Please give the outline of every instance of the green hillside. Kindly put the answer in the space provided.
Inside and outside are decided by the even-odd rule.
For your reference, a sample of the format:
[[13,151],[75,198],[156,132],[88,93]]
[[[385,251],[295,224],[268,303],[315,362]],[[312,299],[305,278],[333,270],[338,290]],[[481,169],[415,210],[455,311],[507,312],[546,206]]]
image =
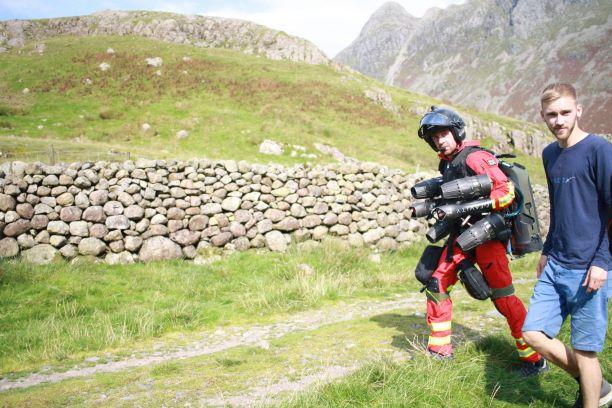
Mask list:
[[[438,101],[384,85],[362,75],[329,67],[270,60],[233,51],[172,44],[134,37],[59,37],[46,40],[43,55],[35,51],[36,43],[0,56],[0,148],[5,156],[23,160],[48,160],[49,145],[53,145],[59,160],[107,159],[109,151],[130,151],[131,157],[241,159],[257,162],[273,161],[285,164],[331,161],[331,157],[323,156],[313,146],[314,142],[333,145],[346,155],[407,170],[435,166],[435,157],[426,145],[418,140],[416,133],[419,118],[410,112],[411,108],[427,106]],[[289,146],[279,158],[258,153],[259,144],[266,139],[307,147],[305,154],[316,153],[317,158],[293,157]],[[400,112],[395,114],[364,96],[364,89],[383,88],[391,95]],[[161,57],[164,64],[160,68],[146,66],[145,58]],[[539,168],[537,158],[522,158],[530,167]],[[522,126],[507,118],[499,118],[500,124]],[[190,136],[179,140],[175,134],[180,130],[187,130]],[[105,72],[100,69],[102,62],[111,65]],[[152,126],[147,132],[141,128],[145,122]],[[490,120],[491,116],[482,114],[483,120]],[[107,54],[108,47],[114,49],[114,54]]]

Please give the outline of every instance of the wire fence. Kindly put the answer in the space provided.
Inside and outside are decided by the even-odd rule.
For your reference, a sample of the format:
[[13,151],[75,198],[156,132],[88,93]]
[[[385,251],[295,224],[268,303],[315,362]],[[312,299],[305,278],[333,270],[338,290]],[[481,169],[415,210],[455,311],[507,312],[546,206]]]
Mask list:
[[41,162],[46,164],[69,163],[79,161],[101,161],[120,162],[132,159],[132,156],[130,152],[119,151],[115,150],[101,151],[81,148],[77,149],[72,149],[58,148],[50,144],[47,149],[32,150],[30,149],[23,151],[0,151],[0,163],[4,163],[13,161],[36,162]]

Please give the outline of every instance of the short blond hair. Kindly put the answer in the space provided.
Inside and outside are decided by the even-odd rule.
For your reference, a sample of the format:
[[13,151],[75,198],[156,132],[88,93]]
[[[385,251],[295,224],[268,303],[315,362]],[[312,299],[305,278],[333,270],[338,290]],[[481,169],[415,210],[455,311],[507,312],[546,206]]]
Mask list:
[[576,90],[571,84],[567,83],[551,83],[544,88],[541,95],[541,105],[547,104],[551,102],[566,96],[577,100]]

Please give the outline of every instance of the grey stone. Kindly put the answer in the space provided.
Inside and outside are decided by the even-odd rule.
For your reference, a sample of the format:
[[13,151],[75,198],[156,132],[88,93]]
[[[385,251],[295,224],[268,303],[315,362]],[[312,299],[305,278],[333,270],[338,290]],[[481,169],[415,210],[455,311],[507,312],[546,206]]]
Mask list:
[[115,230],[111,230],[104,236],[103,240],[106,242],[111,242],[121,240],[123,237],[122,232],[119,230],[113,229]]
[[23,249],[27,249],[31,248],[36,245],[36,240],[35,242],[34,237],[26,233],[22,234],[17,237],[17,241],[19,245],[19,247]]
[[221,204],[215,203],[208,203],[203,206],[201,210],[204,215],[212,215],[220,213],[223,211]]
[[90,201],[86,194],[83,192],[79,192],[75,197],[75,202],[74,204],[78,207],[82,209],[85,209],[91,205]]
[[183,246],[193,245],[199,241],[200,237],[200,233],[192,231],[188,229],[184,229],[177,231],[170,234],[170,239],[178,243]]
[[188,226],[190,230],[195,231],[201,231],[205,229],[208,224],[208,222],[209,218],[207,216],[203,215],[194,215],[189,221],[189,222]]
[[347,225],[347,226],[352,222],[352,218],[351,213],[347,212],[342,212],[342,213],[338,215],[338,223],[343,225]]
[[228,197],[223,200],[221,207],[226,211],[233,212],[239,209],[241,204],[241,199],[237,197]]
[[59,235],[51,235],[50,238],[49,243],[56,248],[60,248],[66,244],[68,240],[65,236]]
[[116,201],[108,201],[108,202],[104,204],[103,209],[105,214],[109,216],[119,215],[123,214],[124,208],[122,204],[120,202]]
[[105,257],[105,262],[110,265],[117,265],[132,264],[134,263],[133,256],[128,252],[125,251],[117,253],[108,253]]
[[314,204],[313,210],[314,214],[324,214],[328,212],[329,211],[329,207],[326,203],[320,202],[318,202]]
[[117,195],[117,201],[118,201],[125,207],[127,207],[134,204],[134,200],[132,196],[129,194],[125,192],[119,192]]
[[62,256],[66,258],[71,259],[77,256],[78,254],[78,250],[76,246],[71,244],[67,244],[62,247],[59,251]]
[[332,234],[340,236],[348,235],[350,231],[348,226],[340,224],[338,224],[333,226],[329,230],[331,234]]
[[7,237],[0,240],[0,257],[4,258],[5,257],[13,257],[19,254],[19,246],[17,240],[11,237]]
[[21,218],[17,212],[13,211],[10,211],[4,214],[4,222],[8,224],[20,219],[22,219]]
[[245,226],[238,222],[235,222],[235,221],[230,223],[229,228],[230,231],[234,237],[242,237],[246,235],[246,230]]
[[145,211],[143,208],[138,205],[131,205],[124,209],[124,214],[128,219],[137,221],[142,219],[144,217]]
[[93,206],[85,209],[82,215],[83,220],[92,222],[97,223],[105,222],[106,218],[106,214],[101,206]]
[[323,220],[323,224],[330,226],[334,225],[338,223],[338,218],[336,214],[332,213],[327,213],[324,218]]
[[141,247],[143,242],[143,239],[139,236],[129,236],[125,237],[125,248],[127,251],[134,252],[138,251]]
[[378,241],[376,245],[380,250],[387,251],[393,251],[397,250],[398,244],[397,246],[397,242],[393,239],[389,237],[384,237]]
[[184,225],[182,220],[169,220],[167,225],[168,229],[169,232],[172,233],[182,229]]
[[34,209],[34,213],[38,215],[39,214],[49,214],[53,212],[53,207],[52,209],[49,205],[42,203],[38,203],[40,204],[35,205]]
[[43,230],[37,234],[35,238],[35,242],[39,244],[48,244],[50,236],[48,232],[49,231]]
[[319,215],[308,215],[301,220],[302,226],[305,228],[313,228],[319,225],[322,223],[321,219]]
[[97,206],[101,206],[105,204],[108,200],[108,192],[105,190],[95,190],[89,194],[89,200],[91,203],[91,205]]
[[271,208],[267,210],[266,210],[264,214],[265,217],[273,222],[278,222],[282,221],[285,217],[285,211],[283,211],[276,209]]
[[168,210],[167,217],[168,220],[182,220],[185,216],[185,211],[179,208],[173,207]]
[[31,219],[34,215],[34,210],[33,206],[29,203],[21,203],[16,206],[16,211],[18,215],[22,218],[27,219]]
[[110,229],[124,230],[130,228],[130,222],[128,218],[124,215],[114,215],[108,217],[105,222],[106,227]]
[[211,242],[214,246],[219,247],[221,247],[228,243],[232,238],[233,237],[231,233],[229,232],[223,232],[221,233],[216,235],[211,238]]
[[96,238],[101,239],[108,234],[108,230],[104,224],[93,224],[89,229],[89,236]]
[[328,229],[326,226],[320,225],[316,227],[315,227],[312,233],[312,238],[315,240],[322,240],[328,233]]
[[295,218],[291,217],[287,217],[282,220],[276,224],[275,223],[274,228],[281,231],[288,232],[296,230],[300,228],[300,222]]
[[79,207],[75,206],[69,206],[71,207],[66,207],[62,208],[59,215],[60,215],[60,219],[65,222],[69,222],[76,221],[80,220],[83,212]]
[[302,205],[295,203],[294,202],[291,206],[290,211],[292,216],[298,218],[306,217],[307,213],[305,209]]
[[283,234],[279,231],[274,230],[265,234],[265,239],[266,245],[270,250],[275,251],[280,251],[282,252],[287,250],[287,242]]
[[5,236],[12,237],[16,237],[26,232],[30,229],[31,225],[29,220],[22,219],[18,219],[17,221],[7,224],[4,228],[3,232]]
[[244,251],[248,250],[251,246],[250,240],[245,236],[237,238],[233,242],[234,246],[237,251]]
[[87,255],[98,256],[103,253],[106,252],[107,248],[106,244],[104,242],[97,238],[92,237],[88,237],[81,240],[78,246],[79,253],[82,255]]
[[374,243],[382,238],[385,234],[384,229],[380,228],[370,230],[364,233],[363,236],[364,241],[366,244],[370,244]]
[[142,235],[143,240],[144,239],[149,239],[150,237],[157,236],[167,236],[168,234],[168,229],[165,225],[161,224],[153,224],[149,226],[149,227]]
[[35,265],[39,265],[48,264],[61,258],[60,253],[52,246],[48,244],[39,244],[30,249],[26,250],[21,253],[22,259],[27,262]]
[[272,230],[273,226],[273,222],[269,219],[268,220],[267,218],[257,223],[257,229],[258,233],[263,234],[264,234]]
[[47,175],[42,181],[42,185],[47,187],[58,186],[59,184],[59,180],[57,176],[55,175]]
[[115,253],[119,253],[125,250],[124,241],[122,240],[117,240],[109,243],[108,246],[111,252]]
[[70,193],[66,192],[58,196],[56,199],[57,204],[63,206],[69,206],[73,204],[74,202],[74,196]]
[[160,236],[155,236],[145,240],[139,252],[139,257],[140,261],[145,262],[164,260],[174,259],[182,257],[182,251],[180,246],[168,238]]
[[240,223],[245,224],[251,221],[252,217],[251,213],[249,211],[243,210],[239,210],[234,213],[235,218],[235,222],[236,221]]
[[85,221],[74,221],[69,224],[69,227],[70,235],[75,236],[85,237],[89,236],[89,230],[88,223]]

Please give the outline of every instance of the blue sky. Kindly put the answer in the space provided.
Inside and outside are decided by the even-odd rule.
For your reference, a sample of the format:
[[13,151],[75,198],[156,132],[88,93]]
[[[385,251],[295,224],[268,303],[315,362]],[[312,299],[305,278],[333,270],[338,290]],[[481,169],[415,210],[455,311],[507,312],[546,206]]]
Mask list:
[[[0,20],[46,18],[89,14],[93,12],[106,9],[121,10],[150,10],[238,18],[252,21],[310,40],[325,52],[331,58],[354,40],[370,15],[386,1],[380,0],[338,0],[334,1],[320,0],[285,1],[279,0],[239,0],[225,1],[211,0],[201,1],[179,0],[131,0],[127,1],[109,0],[75,1],[61,0],[0,0]],[[445,7],[451,4],[462,3],[466,0],[397,0],[409,13],[419,17],[430,7]]]

